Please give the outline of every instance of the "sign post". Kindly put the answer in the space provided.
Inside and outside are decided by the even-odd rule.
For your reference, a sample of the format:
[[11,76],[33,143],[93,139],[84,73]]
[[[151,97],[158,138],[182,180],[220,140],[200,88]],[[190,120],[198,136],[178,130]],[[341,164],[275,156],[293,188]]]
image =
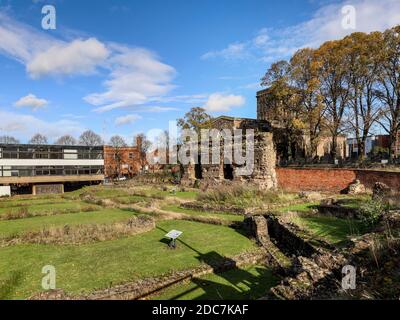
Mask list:
[[176,249],[176,240],[183,232],[177,230],[173,230],[169,232],[164,236],[166,237],[172,240],[170,242],[169,244],[169,247],[175,249]]

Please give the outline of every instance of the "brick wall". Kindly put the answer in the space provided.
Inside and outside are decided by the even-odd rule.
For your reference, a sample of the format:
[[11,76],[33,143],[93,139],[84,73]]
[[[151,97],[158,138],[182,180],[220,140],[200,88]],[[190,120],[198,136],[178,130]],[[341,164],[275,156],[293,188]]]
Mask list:
[[285,190],[292,191],[326,191],[339,192],[344,189],[356,179],[360,180],[367,188],[372,188],[376,182],[382,182],[395,189],[400,190],[400,172],[393,172],[366,170],[344,169],[335,169],[329,168],[325,169],[305,168],[278,168],[276,169],[279,187]]
[[[104,146],[104,157],[105,177],[114,177],[118,176],[118,170],[121,175],[132,176],[136,174],[141,170],[142,166],[142,161],[139,148],[135,147],[123,147],[118,149],[108,146]],[[119,158],[119,161],[115,160]],[[120,168],[117,167],[120,166]]]

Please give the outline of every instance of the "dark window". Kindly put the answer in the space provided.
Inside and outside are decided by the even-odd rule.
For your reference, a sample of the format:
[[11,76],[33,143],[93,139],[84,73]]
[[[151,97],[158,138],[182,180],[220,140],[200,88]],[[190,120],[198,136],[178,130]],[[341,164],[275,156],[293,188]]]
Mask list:
[[225,164],[227,165],[224,165],[224,179],[229,180],[233,180],[234,176],[233,175],[233,166],[229,164]]

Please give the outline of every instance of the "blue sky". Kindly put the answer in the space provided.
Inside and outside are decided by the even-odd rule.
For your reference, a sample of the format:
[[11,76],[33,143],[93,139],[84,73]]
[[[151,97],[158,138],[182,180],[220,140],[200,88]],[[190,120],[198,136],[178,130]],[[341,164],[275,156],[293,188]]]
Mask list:
[[[260,78],[271,63],[280,59],[287,59],[297,49],[307,46],[315,47],[324,41],[342,37],[350,32],[383,30],[400,22],[400,1],[394,0],[375,1],[371,0],[339,1],[297,0],[278,1],[256,0],[170,0],[147,1],[65,0],[20,0],[12,1],[0,0],[0,118],[0,135],[13,135],[25,143],[35,132],[42,132],[52,140],[65,133],[77,136],[86,129],[91,129],[102,135],[106,141],[111,135],[120,134],[130,142],[134,134],[154,128],[168,128],[168,120],[176,120],[193,106],[202,106],[215,116],[223,114],[241,117],[257,117],[255,96]],[[347,4],[356,7],[357,19],[356,30],[346,30],[341,27],[342,7]],[[56,7],[56,30],[43,30],[41,8],[49,3]]]

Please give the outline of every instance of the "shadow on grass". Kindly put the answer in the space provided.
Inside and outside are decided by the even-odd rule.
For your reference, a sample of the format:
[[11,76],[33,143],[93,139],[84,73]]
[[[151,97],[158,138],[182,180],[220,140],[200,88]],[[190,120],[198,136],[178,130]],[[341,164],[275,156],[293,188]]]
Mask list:
[[364,226],[360,221],[353,219],[347,219],[331,217],[318,216],[314,217],[310,217],[304,218],[305,222],[307,226],[312,232],[314,236],[322,238],[329,239],[332,243],[336,245],[340,245],[348,241],[349,237],[358,236],[366,233],[370,230]]
[[252,300],[265,296],[270,288],[278,284],[278,280],[268,268],[256,267],[252,273],[246,270],[239,268],[208,276],[205,278],[194,278],[189,285],[176,288],[168,298],[171,300],[183,299],[198,300]]
[[[230,299],[240,300],[247,299],[256,299],[266,294],[269,288],[277,284],[277,279],[268,268],[256,268],[255,272],[259,274],[257,275],[236,266],[236,261],[221,255],[215,251],[211,251],[206,253],[202,253],[198,250],[181,239],[177,239],[177,242],[192,250],[196,254],[196,258],[202,263],[206,264],[213,269],[213,273],[206,279],[196,278],[192,278],[189,290],[184,288],[188,285],[183,285],[173,288],[163,288],[174,291],[169,299],[180,299],[178,298],[191,299],[219,300]],[[164,238],[159,241],[167,245],[170,241]],[[157,225],[157,228],[166,234],[167,231]],[[243,230],[236,230],[242,234]],[[211,280],[210,277],[215,278],[215,281]],[[201,288],[200,293],[196,291]]]

